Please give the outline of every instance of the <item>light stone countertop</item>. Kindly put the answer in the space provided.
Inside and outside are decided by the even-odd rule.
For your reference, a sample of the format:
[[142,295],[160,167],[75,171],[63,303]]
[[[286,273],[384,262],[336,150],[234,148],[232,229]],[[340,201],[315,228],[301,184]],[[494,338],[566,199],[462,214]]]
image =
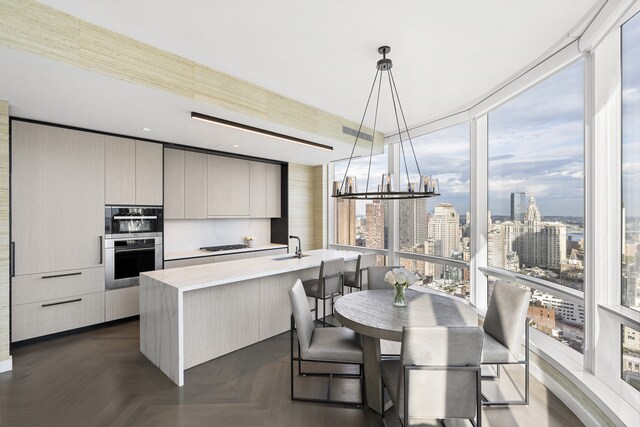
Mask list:
[[288,248],[288,245],[271,243],[269,244],[261,245],[240,249],[213,252],[199,249],[186,251],[182,251],[168,252],[164,254],[164,260],[167,261],[182,259],[195,258],[201,257],[222,255],[247,252],[254,252],[268,250]]
[[143,275],[162,282],[167,285],[176,288],[181,292],[199,289],[263,277],[319,267],[322,261],[337,258],[342,258],[346,261],[356,260],[360,252],[321,249],[305,251],[302,254],[309,255],[299,259],[295,258],[293,254],[284,254],[254,258],[247,260],[239,260],[169,269],[142,273]]

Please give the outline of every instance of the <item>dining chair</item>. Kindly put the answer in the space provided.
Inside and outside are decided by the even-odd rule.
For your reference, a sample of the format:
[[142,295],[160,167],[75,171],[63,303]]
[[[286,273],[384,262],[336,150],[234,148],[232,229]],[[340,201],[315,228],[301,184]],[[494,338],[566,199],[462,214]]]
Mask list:
[[[289,292],[292,309],[290,338],[291,342],[291,400],[362,405],[364,400],[363,383],[363,353],[360,336],[352,330],[345,327],[323,328],[315,328],[306,294],[302,282],[298,279]],[[329,380],[327,399],[308,398],[296,396],[294,363],[298,364],[298,376],[328,376]],[[337,400],[331,399],[331,384],[334,376],[338,377],[359,379],[360,385],[360,400]],[[353,365],[358,366],[358,374],[340,373],[303,373],[301,369],[302,362],[310,362]],[[297,355],[294,351],[294,331],[297,331]]]
[[480,427],[482,422],[481,411],[481,380],[480,365],[483,341],[483,331],[479,326],[437,327],[403,327],[401,356],[399,360],[383,360],[381,364],[382,388],[381,402],[384,409],[384,389],[386,388],[403,426],[415,425],[429,422],[435,419],[443,420],[456,418],[469,419],[473,425]]
[[333,312],[333,301],[334,297],[341,294],[343,281],[344,258],[335,258],[335,259],[327,260],[321,262],[318,278],[310,279],[302,282],[306,295],[315,299],[315,322],[319,323],[318,312],[318,301],[322,300],[323,317],[321,323],[323,326],[327,326],[326,317],[326,300],[331,298],[332,314]]
[[[500,376],[500,366],[513,364],[524,365],[525,375],[525,383],[524,398],[520,400],[512,400],[490,401],[483,395],[483,405],[528,405],[529,399],[529,331],[527,315],[531,294],[528,290],[498,280],[495,284],[486,314],[483,326],[485,338],[482,354],[482,365],[496,365],[496,376],[482,376],[486,378],[495,378]],[[520,359],[521,345],[523,333],[525,337],[525,350],[524,359]]]
[[370,290],[389,289],[393,289],[391,285],[390,285],[384,281],[384,277],[387,272],[392,270],[396,268],[400,268],[400,266],[372,266],[367,269],[368,289]]
[[344,271],[344,280],[343,287],[350,287],[350,293],[352,289],[356,289],[361,290],[363,281],[363,272],[368,270],[367,269],[372,266],[375,266],[377,257],[377,254],[373,253],[366,253],[364,254],[360,254],[357,259],[355,271]]

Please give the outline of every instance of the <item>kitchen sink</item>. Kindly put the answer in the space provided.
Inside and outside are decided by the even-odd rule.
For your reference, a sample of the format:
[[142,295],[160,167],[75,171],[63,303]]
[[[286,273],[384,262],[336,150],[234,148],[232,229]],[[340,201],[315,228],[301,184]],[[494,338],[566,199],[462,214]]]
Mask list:
[[[279,261],[284,260],[289,260],[293,259],[298,258],[297,255],[293,254],[289,255],[279,257],[273,258],[271,259],[273,260]],[[301,257],[305,257],[310,256],[309,254],[302,254]]]

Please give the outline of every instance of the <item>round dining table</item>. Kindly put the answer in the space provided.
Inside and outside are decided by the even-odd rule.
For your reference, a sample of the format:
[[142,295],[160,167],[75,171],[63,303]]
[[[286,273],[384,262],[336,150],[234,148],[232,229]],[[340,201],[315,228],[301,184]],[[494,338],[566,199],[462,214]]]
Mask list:
[[361,334],[364,354],[364,369],[367,405],[378,413],[382,412],[380,398],[382,387],[379,364],[381,359],[380,339],[401,342],[403,326],[478,326],[478,316],[473,308],[460,299],[427,291],[406,290],[407,307],[393,306],[394,290],[391,288],[387,290],[367,290],[344,295],[337,300],[334,307],[336,319],[343,325]]

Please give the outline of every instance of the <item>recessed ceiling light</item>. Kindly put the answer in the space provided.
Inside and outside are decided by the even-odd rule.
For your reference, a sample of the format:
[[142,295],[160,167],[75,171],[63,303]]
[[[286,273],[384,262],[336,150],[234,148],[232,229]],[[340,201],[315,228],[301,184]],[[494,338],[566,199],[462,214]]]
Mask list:
[[238,148],[240,146],[236,144],[235,144],[231,146],[234,148]]
[[293,156],[293,159],[297,159],[297,156]]
[[144,127],[140,129],[143,131],[148,132],[152,131],[150,130],[152,129],[145,127]]

